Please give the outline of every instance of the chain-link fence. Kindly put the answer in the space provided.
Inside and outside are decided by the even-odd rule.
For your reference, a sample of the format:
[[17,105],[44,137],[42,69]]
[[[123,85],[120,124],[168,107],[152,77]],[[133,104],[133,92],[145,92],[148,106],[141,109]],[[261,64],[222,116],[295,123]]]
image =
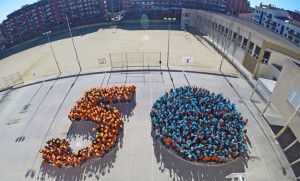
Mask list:
[[4,90],[18,84],[20,84],[24,82],[20,73],[19,72],[6,76],[0,78],[0,91],[3,90]]

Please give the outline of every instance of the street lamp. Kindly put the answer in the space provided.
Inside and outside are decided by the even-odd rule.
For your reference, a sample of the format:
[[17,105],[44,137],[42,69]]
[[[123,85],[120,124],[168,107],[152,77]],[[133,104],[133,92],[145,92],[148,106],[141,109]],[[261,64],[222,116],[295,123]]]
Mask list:
[[49,32],[44,32],[43,35],[46,35],[48,39],[50,45],[54,58],[55,61],[58,69],[59,70],[59,74],[61,74],[61,70],[60,69],[55,55],[53,50],[49,35],[51,32],[52,31],[47,31]]
[[164,18],[165,21],[166,19],[169,23],[168,38],[168,45],[167,60],[167,66],[169,69],[169,48],[170,44],[169,46],[170,42],[170,23],[171,21],[175,21],[177,19],[175,18]]
[[72,42],[76,57],[80,70],[80,73],[82,71],[81,64],[80,64],[77,52],[74,42],[72,34],[69,23],[68,18],[66,13],[65,11],[65,16],[67,23],[70,35]]

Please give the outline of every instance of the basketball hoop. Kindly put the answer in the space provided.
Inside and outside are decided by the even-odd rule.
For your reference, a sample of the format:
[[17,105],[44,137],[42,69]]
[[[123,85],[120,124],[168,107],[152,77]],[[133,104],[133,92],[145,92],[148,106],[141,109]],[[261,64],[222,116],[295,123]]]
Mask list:
[[193,61],[193,57],[186,56],[184,57],[183,57],[182,61],[185,63],[192,63]]
[[185,72],[186,64],[188,63],[192,63],[193,61],[193,57],[186,56],[185,55],[182,59],[184,65],[183,72],[184,74]]
[[104,58],[100,58],[102,59],[98,59],[98,63],[101,64],[106,64],[106,59]]

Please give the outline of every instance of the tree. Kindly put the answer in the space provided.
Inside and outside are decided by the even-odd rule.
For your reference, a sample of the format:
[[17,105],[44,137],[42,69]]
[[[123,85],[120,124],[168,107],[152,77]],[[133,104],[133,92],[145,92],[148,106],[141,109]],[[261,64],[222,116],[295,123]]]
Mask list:
[[109,21],[113,20],[111,19],[117,16],[117,13],[113,12],[109,12],[104,15],[104,19],[108,20]]

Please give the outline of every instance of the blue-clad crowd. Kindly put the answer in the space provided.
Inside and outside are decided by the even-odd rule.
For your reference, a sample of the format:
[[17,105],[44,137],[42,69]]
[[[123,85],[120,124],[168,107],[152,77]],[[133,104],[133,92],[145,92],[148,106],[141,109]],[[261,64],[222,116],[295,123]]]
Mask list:
[[222,94],[218,94],[212,93],[206,89],[186,86],[181,88],[172,89],[159,98],[154,104],[150,113],[152,121],[155,137],[160,140],[165,145],[172,148],[185,159],[206,162],[212,161],[220,163],[234,159],[244,154],[246,141],[245,140],[245,127],[249,121],[243,118],[236,108],[235,104],[230,102],[230,99]]

